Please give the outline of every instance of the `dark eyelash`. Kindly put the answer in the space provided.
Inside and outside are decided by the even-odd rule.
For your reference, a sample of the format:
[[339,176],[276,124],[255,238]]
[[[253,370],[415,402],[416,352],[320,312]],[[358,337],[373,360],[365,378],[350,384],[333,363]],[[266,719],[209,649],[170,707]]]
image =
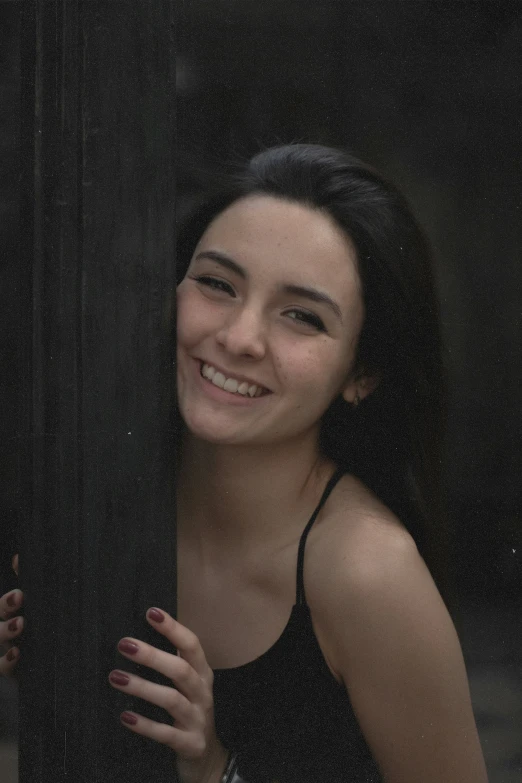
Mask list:
[[[204,275],[193,278],[198,282],[214,290],[221,291],[234,294],[233,288],[225,281],[220,279],[205,275]],[[294,320],[296,320],[312,326],[319,331],[326,331],[324,324],[321,319],[308,311],[294,309],[289,312],[296,313],[299,317]]]
[[309,324],[315,328],[319,331],[326,331],[324,324],[321,319],[317,316],[313,314],[306,311],[294,309],[289,312],[296,313],[299,317],[294,320],[303,322]]
[[234,293],[234,292],[231,286],[223,280],[209,276],[205,275],[193,278],[198,282],[214,290],[223,291],[227,293]]

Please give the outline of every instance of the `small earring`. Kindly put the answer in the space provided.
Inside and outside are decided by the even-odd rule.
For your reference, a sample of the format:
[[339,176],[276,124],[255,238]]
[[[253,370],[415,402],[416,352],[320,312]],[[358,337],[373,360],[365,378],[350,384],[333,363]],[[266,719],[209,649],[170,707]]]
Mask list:
[[353,401],[353,407],[356,408],[359,404],[361,400],[359,394],[357,390],[355,397]]

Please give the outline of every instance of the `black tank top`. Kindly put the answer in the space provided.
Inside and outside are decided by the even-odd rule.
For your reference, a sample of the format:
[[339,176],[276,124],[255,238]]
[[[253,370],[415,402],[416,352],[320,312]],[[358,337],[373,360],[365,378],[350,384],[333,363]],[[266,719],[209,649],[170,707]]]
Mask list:
[[240,772],[248,783],[375,783],[382,781],[378,769],[359,727],[346,690],[337,682],[327,665],[315,635],[304,591],[303,569],[306,538],[319,512],[344,472],[338,469],[331,478],[300,539],[297,560],[296,601],[285,629],[274,645],[257,659],[238,667],[214,670],[214,695],[216,731],[224,746],[240,753]]

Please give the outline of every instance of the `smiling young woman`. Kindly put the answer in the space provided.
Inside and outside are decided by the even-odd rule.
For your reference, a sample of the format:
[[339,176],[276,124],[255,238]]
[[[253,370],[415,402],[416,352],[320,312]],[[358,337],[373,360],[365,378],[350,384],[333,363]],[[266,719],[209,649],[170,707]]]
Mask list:
[[342,150],[299,144],[268,149],[251,159],[223,190],[204,201],[180,232],[178,251],[177,347],[179,442],[177,481],[178,511],[178,620],[156,609],[148,611],[149,623],[172,642],[179,655],[162,652],[135,639],[122,640],[121,653],[166,675],[176,688],[120,672],[111,674],[112,686],[163,707],[170,718],[162,725],[133,712],[120,716],[129,729],[173,748],[182,783],[262,783],[371,782],[404,783],[485,783],[486,773],[473,715],[463,658],[454,627],[429,569],[437,576],[438,502],[443,396],[440,338],[428,249],[401,195],[378,174]]
[[[186,427],[204,443],[270,447],[271,459],[277,459],[277,449],[292,443],[296,453],[308,452],[308,465],[317,458],[319,422],[332,400],[342,393],[349,402],[356,396],[353,362],[364,310],[354,251],[349,240],[328,216],[304,206],[261,195],[241,199],[215,218],[199,242],[189,268],[178,289],[178,406]],[[261,396],[246,397],[237,392],[221,390],[216,398],[216,374],[210,382],[200,374],[204,363],[221,372],[219,378],[242,381],[259,387]],[[242,403],[240,416],[236,404]]]

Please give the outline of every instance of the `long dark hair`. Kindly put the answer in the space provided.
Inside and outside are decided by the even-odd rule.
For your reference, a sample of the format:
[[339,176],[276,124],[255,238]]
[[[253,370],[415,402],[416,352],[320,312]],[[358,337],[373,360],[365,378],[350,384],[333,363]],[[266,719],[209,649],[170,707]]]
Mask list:
[[400,519],[412,535],[436,578],[442,579],[441,545],[444,539],[440,497],[442,436],[444,420],[444,387],[438,312],[428,243],[399,190],[377,172],[345,151],[312,144],[292,144],[266,149],[222,178],[219,189],[206,196],[178,231],[177,281],[182,281],[197,243],[212,219],[240,198],[254,194],[264,194],[309,206],[329,214],[352,241],[356,249],[366,311],[355,364],[364,374],[380,378],[378,387],[354,409],[340,397],[332,403],[322,420],[320,446],[324,454],[363,480]]

